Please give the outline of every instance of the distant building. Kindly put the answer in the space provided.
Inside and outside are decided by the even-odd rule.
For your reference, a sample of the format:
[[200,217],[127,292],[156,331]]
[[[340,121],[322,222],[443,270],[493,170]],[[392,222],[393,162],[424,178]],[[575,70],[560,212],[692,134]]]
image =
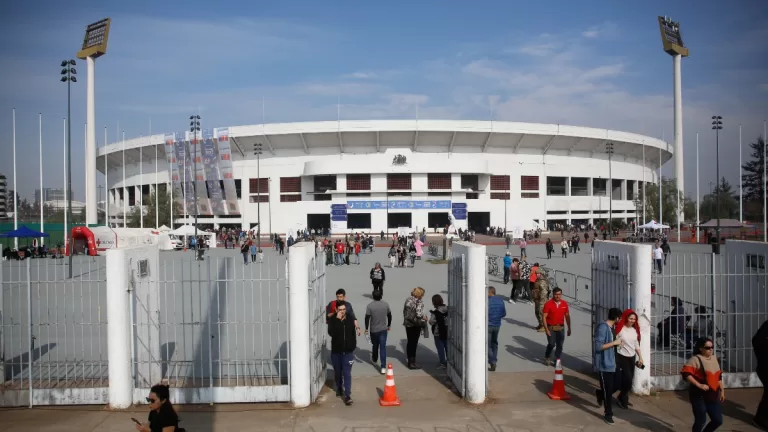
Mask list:
[[[65,200],[65,189],[61,188],[43,188],[43,202]],[[35,202],[39,204],[41,195],[41,190],[36,188],[35,193]]]
[[9,196],[7,189],[7,180],[4,174],[0,174],[0,219],[4,219],[8,217],[7,213],[8,211],[8,207],[7,203]]

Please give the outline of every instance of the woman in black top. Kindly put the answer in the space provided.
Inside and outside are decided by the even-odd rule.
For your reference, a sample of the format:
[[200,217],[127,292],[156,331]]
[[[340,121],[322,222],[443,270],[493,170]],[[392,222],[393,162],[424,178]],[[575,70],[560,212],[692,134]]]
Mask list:
[[178,426],[179,420],[177,415],[169,399],[169,389],[168,385],[158,384],[151,387],[149,397],[146,398],[151,410],[148,417],[149,423],[142,425],[136,425],[136,430],[140,432],[179,432]]

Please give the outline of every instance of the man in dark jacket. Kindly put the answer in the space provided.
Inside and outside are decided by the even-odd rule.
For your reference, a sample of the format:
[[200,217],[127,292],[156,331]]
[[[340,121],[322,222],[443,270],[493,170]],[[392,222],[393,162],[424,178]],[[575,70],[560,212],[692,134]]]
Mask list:
[[351,393],[351,371],[354,360],[354,352],[356,348],[357,327],[353,320],[347,316],[347,306],[341,303],[336,309],[336,314],[329,319],[328,328],[328,333],[331,338],[331,358],[335,376],[335,380],[337,391],[337,397],[343,397],[344,403],[348,406],[352,404]]
[[359,325],[351,303],[347,302],[345,299],[346,292],[342,287],[336,291],[336,300],[332,300],[326,307],[326,325],[329,322],[330,318],[336,314],[336,307],[342,304],[346,306],[346,315],[355,323],[355,327],[359,329]]
[[379,262],[376,262],[375,266],[371,269],[370,273],[370,277],[373,287],[374,292],[377,290],[383,292],[383,287],[385,280],[385,273]]
[[757,409],[753,422],[757,426],[763,429],[768,429],[768,321],[765,321],[759,329],[752,339],[753,350],[757,360],[757,364],[756,373],[761,381],[764,389],[762,397]]

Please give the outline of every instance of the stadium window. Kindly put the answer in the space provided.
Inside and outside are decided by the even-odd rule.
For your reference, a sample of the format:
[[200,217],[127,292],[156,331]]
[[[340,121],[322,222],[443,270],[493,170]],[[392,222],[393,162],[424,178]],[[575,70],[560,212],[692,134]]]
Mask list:
[[521,194],[521,198],[528,199],[538,199],[539,197],[539,193],[537,192],[522,192]]
[[493,191],[506,191],[510,190],[510,175],[490,175],[490,189]]
[[387,188],[390,190],[411,190],[411,174],[392,173],[387,175]]
[[[521,176],[521,190],[526,191],[539,191],[539,176]],[[538,193],[537,196],[538,198]]]
[[370,174],[348,174],[346,177],[346,185],[348,191],[369,191],[371,188],[371,179]]
[[507,193],[501,192],[491,192],[491,199],[502,200],[509,200],[510,198],[510,193],[506,192]]
[[[235,179],[235,183],[236,195],[237,199],[241,199],[242,195],[242,181],[239,179]],[[222,190],[225,190],[224,185],[222,180]]]
[[346,196],[349,197],[370,197],[372,193],[368,192],[363,192],[365,193],[347,193]]
[[283,202],[297,202],[301,201],[301,195],[299,194],[286,194],[280,196],[280,201]]
[[264,194],[269,194],[269,178],[263,178],[257,179],[252,177],[249,181],[249,190],[251,194],[259,193]]
[[451,181],[451,173],[428,173],[428,190],[449,190],[452,188]]
[[301,177],[280,177],[280,193],[301,193]]
[[267,195],[251,195],[249,198],[249,202],[252,203],[256,203],[258,202],[265,203],[269,202],[269,196]]
[[313,192],[322,192],[333,191],[337,189],[337,180],[335,175],[325,175],[321,176],[315,176],[313,179],[314,188]]

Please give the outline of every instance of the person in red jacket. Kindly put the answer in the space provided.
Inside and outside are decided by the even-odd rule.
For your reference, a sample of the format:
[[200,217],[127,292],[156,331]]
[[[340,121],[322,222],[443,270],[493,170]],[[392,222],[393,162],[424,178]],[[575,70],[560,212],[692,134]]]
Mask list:
[[335,265],[342,265],[344,262],[344,249],[345,251],[344,245],[341,241],[337,241],[335,244],[335,250],[336,254]]
[[359,240],[356,240],[354,246],[354,251],[356,259],[356,264],[359,265],[360,265],[360,259],[361,245]]

